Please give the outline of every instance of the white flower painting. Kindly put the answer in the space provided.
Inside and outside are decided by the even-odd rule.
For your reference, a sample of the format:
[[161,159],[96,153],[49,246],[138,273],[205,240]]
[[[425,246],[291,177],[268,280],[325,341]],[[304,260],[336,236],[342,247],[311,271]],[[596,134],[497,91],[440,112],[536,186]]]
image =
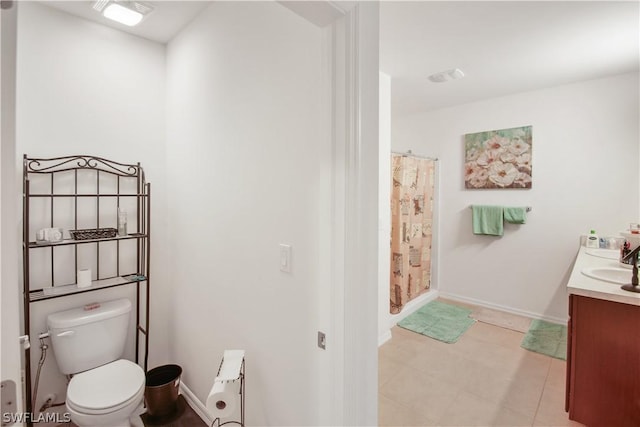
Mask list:
[[482,189],[523,188],[528,189],[532,187],[532,126],[482,132],[465,135],[465,188],[472,189]]

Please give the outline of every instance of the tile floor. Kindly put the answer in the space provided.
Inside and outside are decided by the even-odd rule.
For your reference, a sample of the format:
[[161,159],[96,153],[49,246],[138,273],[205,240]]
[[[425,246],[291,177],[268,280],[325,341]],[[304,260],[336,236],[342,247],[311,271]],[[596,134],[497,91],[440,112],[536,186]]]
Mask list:
[[549,427],[570,426],[577,427],[583,425],[569,420],[564,408],[566,362],[522,349],[520,345],[523,333],[477,321],[455,344],[447,344],[398,327],[392,329],[392,339],[379,348],[379,426],[545,426]]
[[[154,420],[153,418],[149,418],[144,409],[141,406],[140,411],[141,415],[137,416],[132,416],[130,419],[131,427],[208,427],[188,404],[182,395],[179,395],[177,405],[178,406],[176,414],[159,420]],[[78,427],[72,422],[63,424],[59,424],[55,427]]]
[[146,414],[140,415],[145,427],[208,427],[205,423],[188,404],[182,395],[179,395],[177,404],[178,408],[175,416],[168,417],[163,420],[155,420]]

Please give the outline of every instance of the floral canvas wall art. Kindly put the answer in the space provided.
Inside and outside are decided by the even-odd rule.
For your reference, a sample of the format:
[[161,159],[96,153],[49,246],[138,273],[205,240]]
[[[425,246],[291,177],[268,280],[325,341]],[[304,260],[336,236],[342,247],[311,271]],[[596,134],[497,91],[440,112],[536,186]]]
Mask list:
[[532,187],[532,126],[521,127],[475,133],[465,135],[465,188],[472,189],[493,189],[512,188],[528,189]]

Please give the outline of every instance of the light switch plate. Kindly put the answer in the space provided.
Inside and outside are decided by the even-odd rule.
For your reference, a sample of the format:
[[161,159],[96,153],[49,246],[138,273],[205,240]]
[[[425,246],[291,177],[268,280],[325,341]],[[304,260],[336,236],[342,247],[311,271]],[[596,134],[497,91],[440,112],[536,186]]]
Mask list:
[[325,350],[326,348],[326,336],[324,332],[318,331],[317,338],[317,346],[321,349]]
[[284,272],[291,273],[291,246],[286,244],[280,244],[280,270]]

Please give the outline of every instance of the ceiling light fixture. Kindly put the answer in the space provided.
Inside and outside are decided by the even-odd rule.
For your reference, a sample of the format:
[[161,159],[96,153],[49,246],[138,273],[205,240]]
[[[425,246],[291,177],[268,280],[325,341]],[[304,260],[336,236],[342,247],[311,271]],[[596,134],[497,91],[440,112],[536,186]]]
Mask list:
[[104,17],[110,19],[128,26],[134,26],[140,23],[145,16],[153,10],[150,6],[141,3],[136,1],[131,1],[99,0],[94,3],[93,8],[95,10],[102,13]]
[[463,78],[466,75],[459,68],[453,69],[436,73],[429,76],[428,77],[429,80],[436,83],[441,83],[459,79]]

